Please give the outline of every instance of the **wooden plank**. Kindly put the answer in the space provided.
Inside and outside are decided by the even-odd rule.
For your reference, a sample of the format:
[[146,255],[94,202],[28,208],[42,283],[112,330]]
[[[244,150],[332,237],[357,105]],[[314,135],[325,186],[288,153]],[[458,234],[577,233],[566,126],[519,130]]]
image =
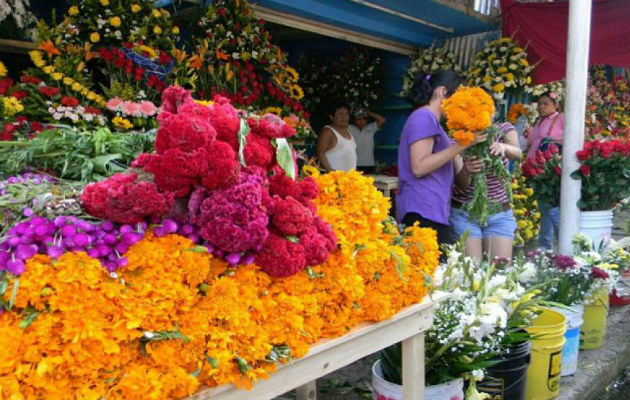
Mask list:
[[341,337],[322,341],[312,347],[305,357],[293,360],[287,364],[282,366],[266,380],[262,380],[255,383],[252,389],[246,392],[229,385],[213,388],[205,388],[189,398],[189,400],[242,400],[245,395],[248,400],[268,400],[314,380],[344,366],[393,344],[422,333],[431,327],[433,319],[433,310],[436,303],[447,297],[445,293],[438,293],[433,295],[432,299],[425,298],[423,302],[411,306],[404,309],[389,320],[373,324],[363,324]]
[[36,49],[37,47],[36,43],[31,41],[18,40],[8,39],[4,39],[0,38],[0,52],[15,53],[21,54],[25,54],[32,50]]
[[403,400],[411,400],[424,399],[425,377],[424,354],[424,333],[420,333],[403,341],[402,346]]

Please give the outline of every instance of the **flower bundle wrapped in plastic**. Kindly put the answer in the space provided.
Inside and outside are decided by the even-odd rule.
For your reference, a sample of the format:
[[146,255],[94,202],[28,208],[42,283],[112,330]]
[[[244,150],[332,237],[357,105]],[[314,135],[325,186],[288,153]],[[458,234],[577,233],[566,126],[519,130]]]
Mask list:
[[484,162],[484,171],[474,174],[473,179],[474,190],[471,200],[464,205],[464,209],[468,212],[469,218],[478,221],[481,225],[485,225],[490,215],[497,213],[501,210],[501,204],[492,201],[488,198],[487,181],[486,174],[489,169],[502,181],[508,196],[511,200],[511,178],[501,159],[490,155],[490,147],[498,134],[498,129],[492,125],[492,120],[495,110],[492,97],[479,87],[460,87],[453,95],[442,103],[442,109],[445,115],[447,128],[455,140],[463,146],[469,146],[475,138],[475,132],[485,130],[488,134],[487,140],[472,146],[466,149],[465,155],[474,157]]

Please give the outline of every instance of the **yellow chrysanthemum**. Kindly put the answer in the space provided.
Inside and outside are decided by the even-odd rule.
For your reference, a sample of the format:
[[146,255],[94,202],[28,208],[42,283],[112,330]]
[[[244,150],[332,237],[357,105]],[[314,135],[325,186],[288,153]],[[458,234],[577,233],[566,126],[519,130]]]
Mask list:
[[73,5],[68,10],[68,14],[72,16],[78,15],[79,11],[78,7]]
[[101,5],[106,7],[109,6],[109,0],[100,0]]
[[503,83],[499,83],[492,86],[492,88],[493,92],[497,93],[501,93],[504,92],[505,88],[505,86]]
[[37,50],[29,51],[29,55],[35,66],[39,68],[43,67],[45,65],[45,61],[43,60],[43,56],[42,52]]
[[55,71],[54,67],[49,65],[47,65],[42,68],[42,69],[45,73],[50,74],[54,73]]
[[71,86],[72,90],[77,91],[77,92],[81,90],[82,89],[82,85],[78,82],[74,82]]
[[2,97],[1,100],[3,103],[3,111],[7,116],[12,116],[24,110],[23,106],[18,99],[12,96],[8,96],[6,97]]
[[180,30],[178,26],[173,26],[172,31],[172,33],[176,35],[179,34]]
[[109,18],[109,22],[112,27],[116,28],[120,27],[120,26],[122,22],[120,18],[121,17],[116,16]]
[[71,85],[75,82],[74,81],[71,77],[64,77],[63,79],[63,83],[66,85]]
[[162,33],[162,29],[160,27],[156,25],[153,29],[153,33],[157,34],[155,35],[160,35]]
[[519,60],[520,64],[527,67],[528,65],[529,67],[529,64],[527,60],[528,59],[523,58]]
[[58,81],[62,79],[63,78],[63,74],[58,72],[53,72],[55,73],[50,74],[51,78],[56,81]]
[[100,34],[97,32],[92,32],[90,35],[90,40],[92,43],[96,43],[100,41]]
[[7,76],[8,72],[8,70],[4,64],[0,61],[0,78],[3,78]]
[[132,128],[133,124],[127,119],[119,116],[117,116],[112,119],[112,122],[116,127],[127,130]]
[[138,4],[132,4],[131,7],[131,11],[134,13],[136,13],[142,10],[142,7]]
[[153,17],[156,18],[161,18],[162,15],[159,10],[155,9],[152,12]]

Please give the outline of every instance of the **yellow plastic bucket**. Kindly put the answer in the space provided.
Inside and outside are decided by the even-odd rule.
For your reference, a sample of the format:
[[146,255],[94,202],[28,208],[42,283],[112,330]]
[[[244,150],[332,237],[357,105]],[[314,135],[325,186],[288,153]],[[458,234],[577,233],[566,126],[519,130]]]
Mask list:
[[583,323],[580,335],[580,349],[595,349],[600,348],[604,345],[606,332],[606,323],[609,305],[609,294],[607,290],[602,290],[594,295],[591,299],[587,299],[584,309]]
[[544,308],[541,314],[533,321],[531,326],[525,329],[533,336],[531,359],[527,374],[526,400],[548,400],[554,398],[558,395],[561,375],[562,350],[565,342],[566,316],[550,309]]

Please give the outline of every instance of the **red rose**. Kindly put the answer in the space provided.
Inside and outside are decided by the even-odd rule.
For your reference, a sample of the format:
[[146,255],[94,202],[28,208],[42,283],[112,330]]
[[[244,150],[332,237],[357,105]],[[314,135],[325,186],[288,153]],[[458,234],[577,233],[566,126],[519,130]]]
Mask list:
[[68,107],[74,107],[79,105],[79,100],[74,97],[69,96],[65,96],[61,98],[60,103]]
[[32,131],[34,132],[38,132],[42,131],[44,127],[43,126],[41,123],[37,122],[31,122],[30,125]]
[[558,166],[554,166],[553,169],[556,174],[556,175],[561,176],[562,172],[561,168]]
[[586,177],[590,175],[591,171],[591,169],[589,165],[583,165],[581,166],[580,166],[579,170],[582,175]]
[[583,161],[589,158],[590,155],[588,151],[584,150],[579,150],[581,151],[577,151],[576,154],[577,158],[581,161]]
[[57,95],[60,91],[60,89],[56,87],[39,86],[39,92],[44,95],[48,97],[51,97]]

